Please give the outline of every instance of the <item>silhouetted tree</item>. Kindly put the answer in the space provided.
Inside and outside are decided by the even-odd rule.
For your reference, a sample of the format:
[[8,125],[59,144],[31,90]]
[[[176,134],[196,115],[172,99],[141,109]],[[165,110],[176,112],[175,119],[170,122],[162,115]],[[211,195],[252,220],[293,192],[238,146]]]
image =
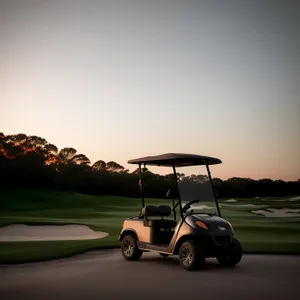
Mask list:
[[67,148],[67,147],[60,150],[57,156],[57,158],[60,164],[62,164],[66,165],[72,163],[72,160],[77,151],[73,148]]
[[113,161],[109,161],[106,165],[106,170],[112,172],[119,172],[125,169],[124,168],[124,167]]
[[78,152],[73,148],[64,148],[60,150],[57,156],[57,157],[59,164],[65,165],[72,164],[86,165],[90,163],[90,160],[83,154],[75,154]]
[[58,149],[55,145],[48,143],[50,144],[46,144],[44,147],[44,149],[52,153],[52,154],[56,154],[58,153]]
[[[43,138],[33,135],[29,136],[23,133],[10,135],[0,134],[0,187],[23,188],[37,188],[57,190],[68,190],[91,194],[114,195],[134,197],[139,197],[138,177],[138,168],[131,173],[117,162],[111,161],[106,163],[102,160],[98,160],[90,167],[90,160],[83,154],[77,154],[76,149],[68,147],[60,150],[53,144],[49,143]],[[296,181],[289,181],[265,179],[255,180],[248,178],[233,177],[226,180],[218,178],[213,179],[215,190],[219,197],[245,197],[268,196],[291,196],[300,194],[300,178]],[[161,175],[153,173],[148,168],[143,168],[145,182],[144,191],[146,197],[152,197],[163,198],[169,188],[174,188],[174,174]],[[192,174],[188,176],[182,173],[177,173],[178,183],[187,189],[185,190],[204,188],[209,184],[209,176]]]
[[30,149],[35,149],[40,147],[40,148],[47,144],[47,141],[43,138],[36,136],[28,136],[21,144]]
[[72,162],[79,165],[86,165],[90,164],[90,160],[83,154],[79,154],[77,155],[76,155],[72,158]]
[[92,165],[92,169],[99,171],[100,170],[106,170],[106,164],[103,160],[99,160],[97,161]]

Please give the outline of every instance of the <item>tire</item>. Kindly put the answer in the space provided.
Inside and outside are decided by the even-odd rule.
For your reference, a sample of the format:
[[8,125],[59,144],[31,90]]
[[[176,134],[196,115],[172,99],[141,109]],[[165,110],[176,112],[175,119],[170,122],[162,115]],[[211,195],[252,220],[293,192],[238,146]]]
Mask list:
[[163,258],[167,258],[169,255],[165,253],[159,253]]
[[242,257],[242,247],[239,241],[234,237],[233,238],[231,246],[230,244],[228,255],[226,255],[218,256],[217,259],[220,264],[224,266],[227,266],[232,267],[239,263]]
[[181,246],[179,252],[179,257],[180,263],[183,268],[187,270],[195,270],[199,269],[203,267],[205,263],[205,256],[203,247],[197,242],[193,240],[191,240],[184,242]]
[[121,250],[123,257],[127,260],[132,261],[140,259],[143,253],[144,252],[137,248],[137,239],[134,234],[126,234],[122,240],[121,245]]

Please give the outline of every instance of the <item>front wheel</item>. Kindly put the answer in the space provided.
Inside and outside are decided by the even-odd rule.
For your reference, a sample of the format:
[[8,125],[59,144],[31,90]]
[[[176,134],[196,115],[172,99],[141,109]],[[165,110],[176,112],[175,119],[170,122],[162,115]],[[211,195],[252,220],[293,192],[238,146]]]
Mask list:
[[144,252],[137,248],[137,241],[136,237],[132,234],[127,234],[122,240],[121,245],[121,249],[123,257],[127,260],[131,260],[131,261],[140,259],[143,253]]
[[205,260],[205,256],[203,247],[197,242],[193,240],[191,240],[184,242],[181,246],[179,252],[179,258],[181,266],[187,270],[195,270],[199,269],[204,266]]
[[239,263],[242,257],[242,247],[239,241],[234,237],[233,238],[232,243],[230,247],[229,246],[229,251],[227,255],[218,256],[217,259],[220,264],[225,266],[229,266],[231,267]]

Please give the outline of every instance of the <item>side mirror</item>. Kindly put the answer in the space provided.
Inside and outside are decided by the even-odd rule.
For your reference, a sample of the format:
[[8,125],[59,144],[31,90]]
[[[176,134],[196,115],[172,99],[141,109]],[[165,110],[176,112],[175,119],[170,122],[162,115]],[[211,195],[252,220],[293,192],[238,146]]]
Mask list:
[[166,198],[171,199],[178,199],[178,194],[177,190],[173,189],[169,189],[166,194]]

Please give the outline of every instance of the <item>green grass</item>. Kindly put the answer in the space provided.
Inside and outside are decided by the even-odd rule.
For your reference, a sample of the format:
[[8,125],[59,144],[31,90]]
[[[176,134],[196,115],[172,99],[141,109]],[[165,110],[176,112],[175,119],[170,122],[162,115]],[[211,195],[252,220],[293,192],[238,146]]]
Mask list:
[[116,248],[116,243],[111,239],[107,238],[102,241],[96,240],[74,241],[56,241],[58,242],[50,241],[28,242],[4,242],[0,243],[0,263],[22,263],[27,262],[42,261],[60,258],[63,258],[95,249]]
[[[91,196],[77,193],[30,190],[1,190],[0,207],[0,226],[16,223],[35,224],[84,224],[89,226],[93,229],[108,232],[109,236],[103,239],[76,241],[14,242],[0,242],[0,263],[15,263],[46,260],[56,258],[61,258],[84,252],[89,250],[118,247],[119,243],[117,237],[121,229],[123,220],[128,217],[135,216],[141,209],[141,200],[121,197],[103,196]],[[276,208],[288,207],[293,208],[300,208],[300,201],[290,202],[291,201],[279,202],[272,198],[254,199],[237,199],[238,203],[228,203],[221,199],[220,204],[230,204],[221,208],[222,216],[232,223],[237,237],[241,242],[245,252],[258,253],[287,253],[300,254],[300,217],[286,218],[268,218],[252,214],[250,208],[237,206],[241,204],[251,204],[264,205]],[[147,199],[147,204],[160,204],[167,200]]]

